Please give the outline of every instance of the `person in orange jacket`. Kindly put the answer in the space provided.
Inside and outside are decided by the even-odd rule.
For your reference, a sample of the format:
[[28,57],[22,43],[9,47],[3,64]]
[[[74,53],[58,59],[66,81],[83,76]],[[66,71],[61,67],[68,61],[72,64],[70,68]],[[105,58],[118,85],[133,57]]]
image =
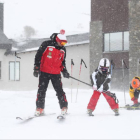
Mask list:
[[139,96],[140,92],[140,77],[137,77],[137,76],[133,78],[130,85],[129,92],[130,97],[134,104],[132,105],[135,107],[140,107],[140,103],[138,101]]

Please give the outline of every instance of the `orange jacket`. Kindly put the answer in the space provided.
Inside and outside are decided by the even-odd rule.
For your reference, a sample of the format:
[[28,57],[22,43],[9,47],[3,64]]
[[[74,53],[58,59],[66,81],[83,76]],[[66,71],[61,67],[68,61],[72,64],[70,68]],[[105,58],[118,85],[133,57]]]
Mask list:
[[[140,91],[140,87],[136,89],[134,89],[131,85],[130,83],[129,94],[132,100],[133,97],[134,99],[134,94],[135,90],[136,90]],[[135,77],[132,79],[138,79],[140,82],[140,77]]]

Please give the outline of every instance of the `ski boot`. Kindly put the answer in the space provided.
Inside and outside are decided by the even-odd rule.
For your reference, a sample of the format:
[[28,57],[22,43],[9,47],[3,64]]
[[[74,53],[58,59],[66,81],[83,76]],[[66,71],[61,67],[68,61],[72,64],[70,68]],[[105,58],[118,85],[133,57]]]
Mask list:
[[140,103],[136,103],[138,104],[135,104],[131,106],[130,107],[128,110],[140,110]]
[[119,114],[119,109],[113,109],[114,113],[115,111],[115,116],[118,116]]
[[91,113],[94,111],[90,109],[87,109],[87,114],[90,116],[95,116]]
[[131,105],[134,107],[140,107],[140,103],[136,103],[138,104]]
[[61,110],[61,115],[66,115],[67,113],[67,107],[63,107]]
[[63,107],[61,110],[61,114],[57,116],[57,119],[65,119],[66,117],[67,111],[67,107]]
[[44,114],[44,109],[41,108],[37,108],[35,112],[35,116],[39,116]]

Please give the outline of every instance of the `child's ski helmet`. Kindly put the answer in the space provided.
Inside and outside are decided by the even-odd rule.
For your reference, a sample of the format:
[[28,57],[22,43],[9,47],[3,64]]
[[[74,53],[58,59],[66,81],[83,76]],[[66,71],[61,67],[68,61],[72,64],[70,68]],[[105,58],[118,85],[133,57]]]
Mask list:
[[102,58],[99,63],[98,70],[103,74],[107,74],[109,72],[110,64],[109,60],[106,58]]
[[139,88],[140,86],[140,81],[139,80],[134,78],[133,80],[132,78],[131,84],[134,89]]

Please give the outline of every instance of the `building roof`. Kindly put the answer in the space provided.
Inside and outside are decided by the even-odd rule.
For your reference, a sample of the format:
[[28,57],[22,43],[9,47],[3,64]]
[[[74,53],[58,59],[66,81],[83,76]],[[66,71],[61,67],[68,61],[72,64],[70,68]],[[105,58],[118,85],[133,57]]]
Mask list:
[[[22,52],[33,51],[38,50],[39,47],[43,41],[50,40],[50,38],[44,38],[42,39],[33,39],[21,41],[16,43],[16,46],[15,43],[14,43],[12,51],[15,51],[17,48],[17,52]],[[68,42],[66,46],[66,47],[69,46],[81,44],[89,43],[89,33],[85,33],[81,34],[71,35],[67,36],[67,40]]]

